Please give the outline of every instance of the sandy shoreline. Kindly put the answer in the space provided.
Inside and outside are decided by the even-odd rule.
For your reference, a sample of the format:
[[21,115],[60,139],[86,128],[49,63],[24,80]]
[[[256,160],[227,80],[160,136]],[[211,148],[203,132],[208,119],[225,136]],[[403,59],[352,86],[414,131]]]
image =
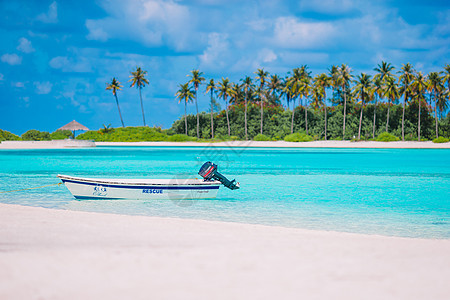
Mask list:
[[4,142],[0,143],[0,149],[52,149],[75,148],[102,146],[113,146],[160,147],[164,147],[168,146],[175,147],[254,147],[281,148],[384,148],[427,149],[450,149],[450,143],[434,143],[430,141],[424,142],[414,142],[410,141],[404,142],[384,142],[364,141],[360,142],[342,141],[324,141],[302,142],[297,143],[293,142],[277,141],[261,142],[263,141],[233,141],[212,143],[186,142],[100,142],[84,141],[60,140],[58,141],[42,141],[30,142],[24,141]]
[[232,299],[338,299],[447,299],[450,294],[450,240],[434,240],[388,237],[220,222],[137,216],[126,216],[59,210],[0,204],[0,299]]

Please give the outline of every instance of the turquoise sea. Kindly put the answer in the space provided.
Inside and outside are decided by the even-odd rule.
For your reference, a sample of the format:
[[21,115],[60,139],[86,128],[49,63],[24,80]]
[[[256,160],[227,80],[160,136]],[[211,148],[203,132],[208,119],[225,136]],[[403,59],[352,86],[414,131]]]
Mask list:
[[325,230],[410,237],[439,238],[450,239],[450,149],[360,149],[288,148],[280,149],[258,148],[217,148],[207,147],[100,147],[87,149],[35,150],[0,150],[0,192],[58,183],[57,174],[93,177],[130,178],[187,178],[198,177],[197,172],[203,162],[211,160],[219,165],[219,171],[230,179],[236,178],[241,183],[241,189],[233,192],[221,186],[217,199],[192,201],[187,200],[171,201],[123,201],[75,200],[64,185],[0,194],[0,202],[61,209],[102,212],[133,215],[163,216],[262,224]]

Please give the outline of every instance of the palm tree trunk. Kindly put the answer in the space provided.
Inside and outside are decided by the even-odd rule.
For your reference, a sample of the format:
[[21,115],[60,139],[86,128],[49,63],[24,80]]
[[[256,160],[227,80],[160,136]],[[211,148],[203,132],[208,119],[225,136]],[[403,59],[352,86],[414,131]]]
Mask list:
[[325,114],[325,140],[327,140],[327,112],[326,97],[326,92],[324,87],[324,98]]
[[361,109],[360,116],[359,125],[358,136],[358,140],[360,140],[361,134],[362,119],[363,113],[364,104],[364,100],[362,99]]
[[373,126],[373,139],[375,139],[375,135],[376,121],[376,114],[377,102],[377,98],[375,95],[375,104],[374,111]]
[[436,138],[438,138],[438,126],[437,111],[437,102],[436,91],[434,91],[435,107],[435,120],[436,134]]
[[388,108],[387,117],[386,128],[386,132],[388,132],[389,119],[390,109],[390,98],[388,101]]
[[228,105],[227,98],[225,95],[226,109],[227,124],[228,128],[228,135],[231,136],[230,127],[229,117],[228,112]]
[[405,110],[405,105],[407,98],[407,93],[405,93],[405,96],[403,104],[402,120],[402,141],[404,141],[404,126]]
[[196,106],[197,118],[197,136],[198,140],[200,138],[199,133],[199,118],[198,109],[197,94],[198,89],[196,86],[195,93],[195,102]]
[[247,96],[246,94],[245,101],[245,139],[248,140],[247,129]]
[[119,104],[117,94],[113,94],[115,95],[116,103],[117,105],[120,118],[121,119],[122,127],[126,127],[124,125],[123,119],[121,113]]
[[293,109],[292,114],[291,129],[291,135],[293,132],[294,119],[295,109],[295,96],[293,99]]
[[139,91],[140,97],[141,107],[143,119],[143,123],[145,127],[146,126],[145,117],[143,104],[141,92],[141,87],[139,87]]
[[261,124],[260,133],[263,134],[263,97],[261,93],[261,108],[260,106],[261,114]]
[[211,89],[211,136],[213,140],[214,138],[214,130],[213,115],[213,92]]
[[306,133],[308,136],[308,121],[307,106],[307,100],[305,97],[305,121]]
[[186,110],[187,106],[187,102],[185,100],[185,134],[188,135],[187,124],[187,108]]
[[343,140],[345,140],[345,133],[346,117],[346,93],[343,85],[344,95],[344,107],[343,124]]
[[420,143],[420,137],[421,121],[421,101],[419,98],[419,110],[418,125],[418,140]]

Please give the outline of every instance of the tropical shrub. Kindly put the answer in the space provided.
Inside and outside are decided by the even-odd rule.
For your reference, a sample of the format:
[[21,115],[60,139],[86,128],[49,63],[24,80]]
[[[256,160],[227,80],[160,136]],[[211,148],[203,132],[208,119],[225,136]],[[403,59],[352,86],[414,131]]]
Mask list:
[[450,141],[450,139],[448,138],[447,138],[440,136],[442,137],[440,137],[433,139],[433,143],[446,143]]
[[271,139],[267,136],[263,134],[258,134],[252,139],[255,141],[270,141]]
[[48,132],[36,130],[29,130],[23,134],[21,135],[22,140],[27,141],[46,141],[51,140],[50,133]]
[[7,131],[3,130],[0,129],[0,141],[13,141],[20,140],[20,137],[14,134]]
[[73,135],[72,131],[68,130],[58,130],[50,134],[50,138],[53,140],[59,140],[66,139],[72,137],[73,137]]
[[187,136],[188,135],[182,134],[174,134],[176,135],[169,136],[167,137],[167,141],[174,142],[183,142],[192,141],[196,141],[196,138]]
[[288,134],[290,135],[285,136],[284,140],[288,142],[308,142],[313,140],[313,137],[309,136],[311,135],[307,135],[304,133],[300,133],[296,132],[298,133]]
[[400,139],[397,137],[389,133],[385,132],[384,132],[377,136],[377,138],[376,141],[383,142],[399,141]]

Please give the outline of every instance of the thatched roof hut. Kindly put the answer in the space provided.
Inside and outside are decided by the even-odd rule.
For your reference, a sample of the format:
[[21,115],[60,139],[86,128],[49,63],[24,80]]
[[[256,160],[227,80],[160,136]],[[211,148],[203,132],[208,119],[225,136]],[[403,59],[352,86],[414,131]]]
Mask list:
[[73,131],[74,137],[75,139],[75,131],[81,130],[84,131],[88,131],[89,129],[85,126],[81,124],[74,120],[69,123],[58,129],[59,130],[68,130]]

